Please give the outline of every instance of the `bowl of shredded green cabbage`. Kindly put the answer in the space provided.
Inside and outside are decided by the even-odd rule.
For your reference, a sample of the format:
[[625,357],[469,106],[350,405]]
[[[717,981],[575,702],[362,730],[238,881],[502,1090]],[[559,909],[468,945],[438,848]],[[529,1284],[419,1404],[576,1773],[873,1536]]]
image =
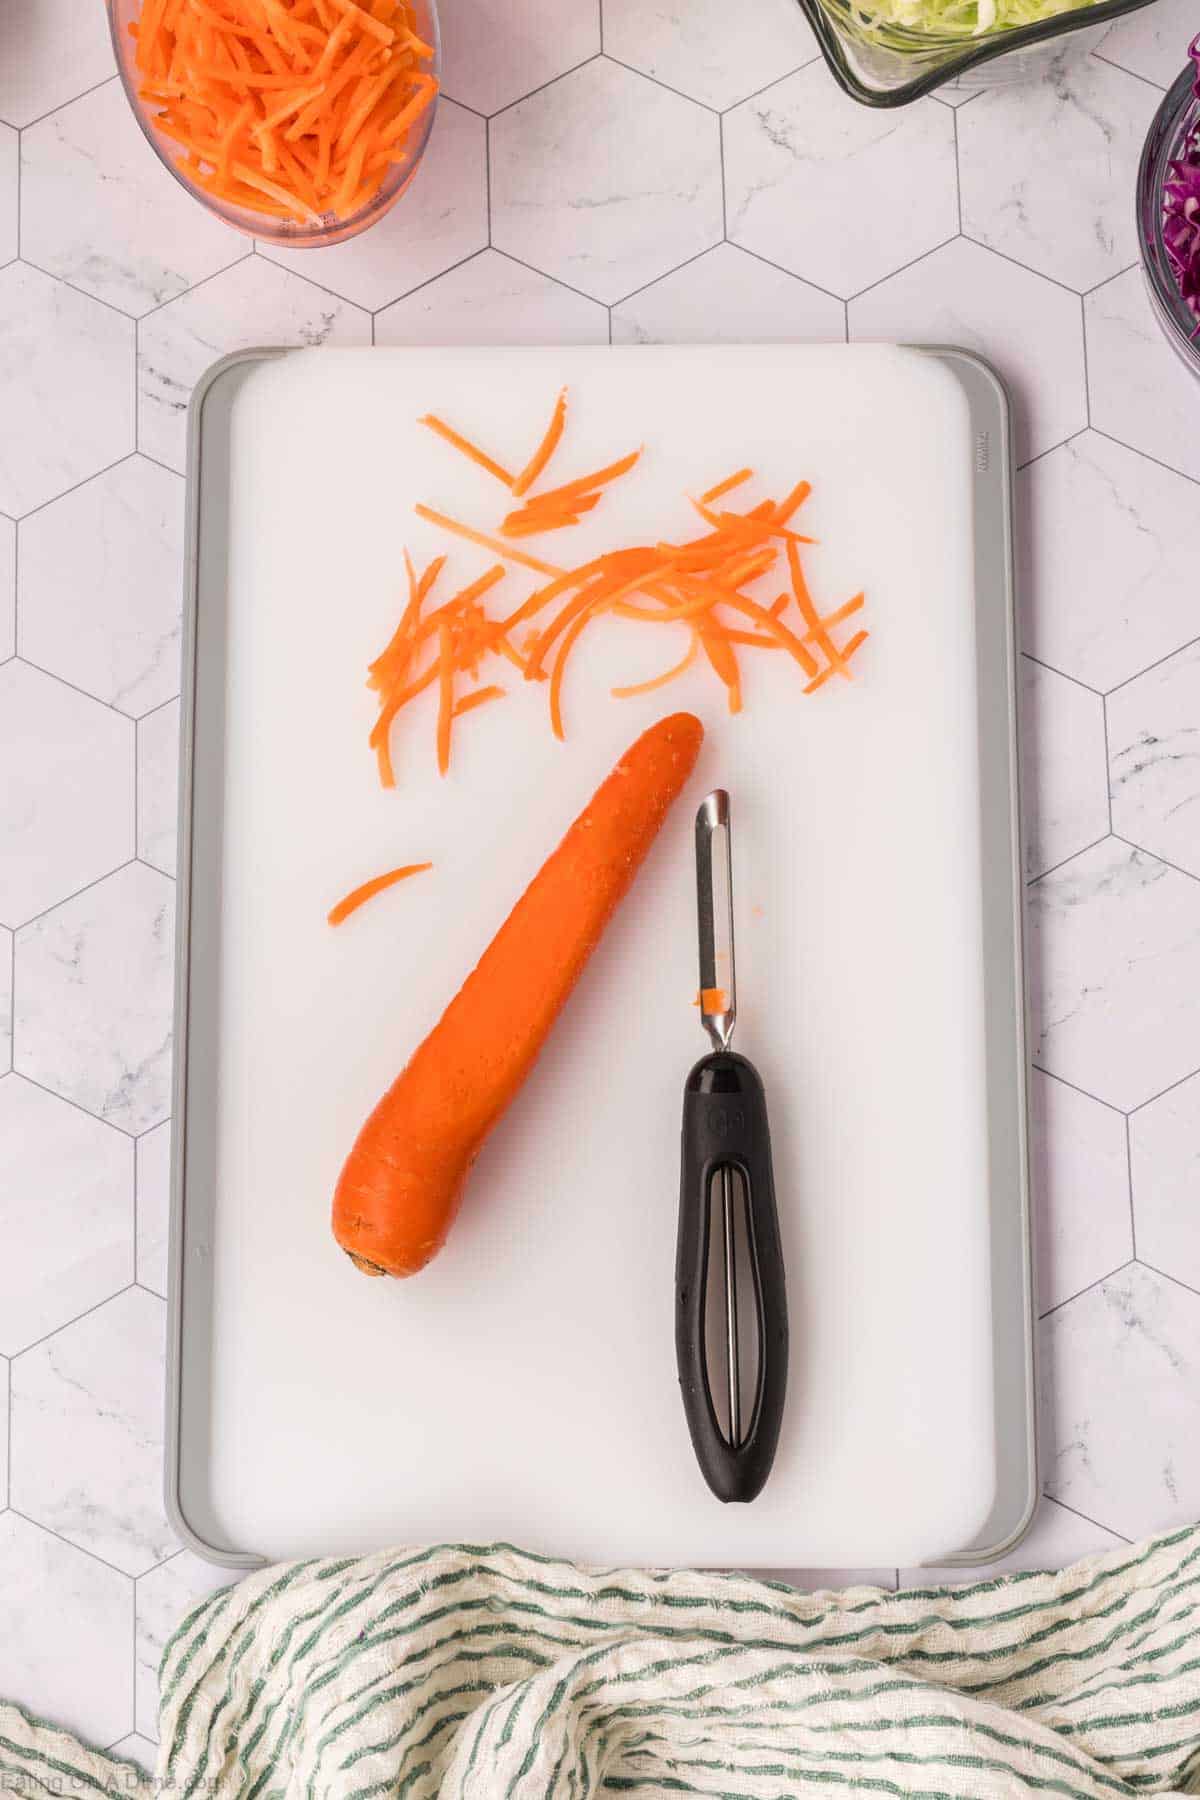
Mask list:
[[880,106],[900,105],[1013,51],[1042,46],[1086,26],[1106,24],[1155,0],[798,0],[815,31],[830,68],[845,91],[866,104]]

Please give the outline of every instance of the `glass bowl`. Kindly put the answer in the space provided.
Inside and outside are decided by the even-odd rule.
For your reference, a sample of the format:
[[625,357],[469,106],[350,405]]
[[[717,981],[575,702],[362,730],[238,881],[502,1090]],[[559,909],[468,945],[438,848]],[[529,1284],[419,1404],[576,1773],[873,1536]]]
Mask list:
[[1153,0],[1106,0],[1026,26],[998,28],[972,36],[926,33],[890,25],[866,25],[856,0],[799,0],[832,74],[846,93],[863,104],[884,108],[903,105],[948,82],[978,71],[971,85],[988,85],[1005,77],[986,66],[1021,51],[1027,56],[1001,66],[1022,79],[1029,71],[1020,65],[1055,41],[1055,55],[1062,51],[1061,39],[1089,28],[1104,26],[1148,4]]
[[1184,301],[1167,256],[1164,240],[1163,194],[1170,163],[1180,157],[1189,138],[1200,130],[1200,102],[1193,93],[1196,70],[1189,64],[1169,90],[1152,123],[1142,153],[1137,182],[1137,223],[1142,260],[1153,309],[1168,340],[1196,378],[1200,378],[1200,322]]
[[[282,219],[228,202],[198,187],[176,160],[175,147],[152,124],[152,105],[139,97],[140,74],[134,63],[135,44],[127,26],[139,16],[144,0],[106,0],[110,31],[121,83],[138,124],[158,159],[201,205],[248,236],[294,249],[337,244],[359,234],[385,214],[395,204],[415,176],[431,132],[439,95],[427,106],[407,138],[405,161],[394,164],[375,194],[358,212],[347,218],[325,215],[320,224]],[[441,50],[436,0],[411,0],[418,33],[435,51],[429,69],[435,78],[440,78]]]

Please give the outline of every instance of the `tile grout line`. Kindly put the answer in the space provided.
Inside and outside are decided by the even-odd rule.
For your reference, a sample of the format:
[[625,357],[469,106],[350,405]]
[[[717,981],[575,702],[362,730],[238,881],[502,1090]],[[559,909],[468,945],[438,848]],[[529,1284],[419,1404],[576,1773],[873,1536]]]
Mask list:
[[484,118],[485,179],[485,197],[487,240],[487,248],[493,248],[492,186],[491,137],[491,117]]
[[47,1342],[69,1327],[91,1316],[109,1303],[132,1289],[136,1285],[132,1280],[71,1318],[62,1322],[29,1343],[13,1354],[9,1361],[14,1362]]
[[1121,1108],[1077,1086],[1056,1073],[1033,1064],[1033,1070],[1047,1080],[1052,1081],[1089,1100],[1120,1118],[1124,1118],[1128,1116]]
[[1046,662],[1029,651],[1023,650],[1019,653],[1022,659],[1071,683],[1086,692],[1102,700],[1106,697],[1104,691],[1095,688],[1080,678],[1052,664]]
[[1115,841],[1122,844],[1135,853],[1150,858],[1192,882],[1200,881],[1200,875],[1186,868],[1181,865],[1114,830],[1111,834]]
[[1043,1490],[1043,1497],[1058,1507],[1098,1529],[1109,1533],[1125,1543],[1131,1543],[1133,1540],[1111,1527],[1083,1512],[1047,1491]]
[[1188,1293],[1200,1296],[1200,1290],[1179,1277],[1156,1265],[1142,1259],[1138,1259],[1138,1264],[1142,1268]]
[[1104,843],[1115,834],[1109,829],[1093,840],[1075,850],[1055,864],[1026,879],[1025,886],[1029,888],[1061,870],[1096,847]]
[[1200,646],[1200,636],[1188,640],[1122,680],[1106,691],[1106,698],[1113,695],[1187,651]]
[[1039,1315],[1039,1323],[1046,1321],[1065,1308],[1134,1265],[1136,1258],[1130,1257],[1123,1262],[1054,1304]]
[[1200,476],[1191,474],[1146,450],[1135,447],[1098,424],[1094,424],[1090,427],[1100,436],[1126,450],[1131,454],[1142,458],[1169,473],[1196,486],[1200,486]]
[[1134,1259],[1138,1260],[1136,1213],[1132,1165],[1131,1128],[1130,1114],[1125,1114],[1125,1138],[1126,1166],[1131,1242]]
[[1158,1092],[1128,1109],[1127,1116],[1131,1118],[1136,1114],[1144,1110],[1180,1087],[1196,1078],[1200,1073],[1200,1068],[1196,1068],[1172,1082]]
[[1106,787],[1106,802],[1109,834],[1114,835],[1112,792],[1112,771],[1107,702],[1107,695],[1101,695],[1101,705],[1104,747]]
[[89,1557],[123,1577],[130,1585],[130,1590],[136,1577],[95,1550],[68,1537],[53,1527],[10,1504],[10,1510],[28,1524],[47,1533],[72,1550]]
[[1079,303],[1084,382],[1085,410],[1088,428],[1092,426],[1092,404],[1088,340],[1088,323],[1085,297],[1081,293]]

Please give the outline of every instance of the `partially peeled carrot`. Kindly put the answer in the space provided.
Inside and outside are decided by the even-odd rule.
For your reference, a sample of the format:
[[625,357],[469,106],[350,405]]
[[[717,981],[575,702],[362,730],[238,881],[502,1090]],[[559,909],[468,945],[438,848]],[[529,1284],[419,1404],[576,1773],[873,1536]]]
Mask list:
[[443,1245],[458,1210],[467,1176],[484,1142],[523,1084],[615,909],[630,885],[695,763],[704,732],[695,716],[677,712],[650,728],[625,753],[523,894],[437,1024],[366,1120],[343,1168],[333,1199],[332,1223],[335,1239],[364,1274],[405,1277],[419,1271]]

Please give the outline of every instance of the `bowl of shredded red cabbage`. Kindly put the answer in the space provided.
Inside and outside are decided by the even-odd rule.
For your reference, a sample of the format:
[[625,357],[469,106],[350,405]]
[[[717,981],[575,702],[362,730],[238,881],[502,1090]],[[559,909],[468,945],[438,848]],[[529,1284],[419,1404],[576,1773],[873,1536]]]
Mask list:
[[1167,337],[1200,377],[1200,40],[1198,36],[1190,47],[1187,66],[1167,94],[1151,126],[1142,155],[1138,184],[1138,224],[1143,263],[1154,308]]

